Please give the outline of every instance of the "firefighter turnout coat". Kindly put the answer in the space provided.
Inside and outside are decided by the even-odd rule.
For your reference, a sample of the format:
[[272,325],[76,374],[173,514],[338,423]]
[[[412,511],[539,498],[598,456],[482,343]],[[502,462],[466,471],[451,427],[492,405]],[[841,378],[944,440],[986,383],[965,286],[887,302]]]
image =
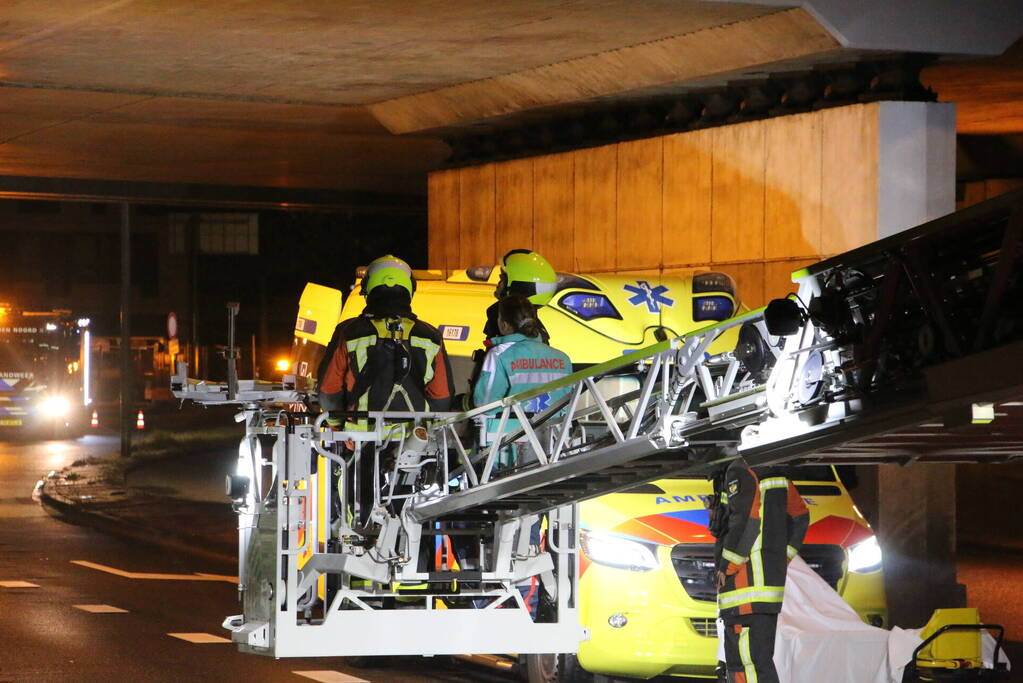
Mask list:
[[777,614],[781,609],[788,560],[798,554],[809,523],[809,513],[799,493],[781,468],[759,468],[755,473],[741,457],[730,464],[724,476],[720,501],[727,516],[723,535],[717,539],[716,569],[725,573],[725,584],[718,594],[719,615],[726,620],[752,614]]
[[368,410],[417,411],[429,409],[440,412],[448,409],[453,390],[450,367],[439,331],[407,312],[400,315],[383,316],[363,315],[343,321],[337,325],[319,370],[320,402],[322,409],[335,411]]

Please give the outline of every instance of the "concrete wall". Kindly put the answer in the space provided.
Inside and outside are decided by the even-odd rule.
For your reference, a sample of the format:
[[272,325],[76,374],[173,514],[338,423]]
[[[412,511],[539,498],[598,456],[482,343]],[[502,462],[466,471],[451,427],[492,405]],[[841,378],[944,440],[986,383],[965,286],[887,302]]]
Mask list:
[[954,209],[954,109],[952,105],[886,102],[843,107],[526,159],[434,172],[429,177],[430,267],[450,269],[493,263],[511,247],[536,248],[560,270],[580,272],[672,272],[694,267],[710,267],[728,272],[737,279],[744,302],[754,307],[791,290],[789,274],[797,268]]
[[[429,261],[432,268],[453,269],[494,262],[511,247],[533,248],[544,254],[558,269],[579,272],[618,271],[670,272],[689,267],[710,267],[730,273],[738,281],[741,298],[752,307],[790,291],[789,272],[809,262],[859,246],[955,210],[955,110],[952,104],[884,102],[844,107],[533,158],[436,172],[429,179]],[[933,607],[954,606],[963,599],[955,580],[955,468],[917,465],[909,467],[887,466],[860,471],[861,484],[886,555],[890,613],[895,624],[920,627]]]
[[964,183],[956,204],[957,210],[962,209],[995,197],[1023,186],[1023,178],[998,178]]
[[883,550],[890,617],[895,624],[906,627],[924,626],[935,608],[965,606],[966,597],[965,588],[957,583],[956,559],[956,467],[952,465],[920,465],[914,466],[885,465],[874,468],[878,478],[878,536]]

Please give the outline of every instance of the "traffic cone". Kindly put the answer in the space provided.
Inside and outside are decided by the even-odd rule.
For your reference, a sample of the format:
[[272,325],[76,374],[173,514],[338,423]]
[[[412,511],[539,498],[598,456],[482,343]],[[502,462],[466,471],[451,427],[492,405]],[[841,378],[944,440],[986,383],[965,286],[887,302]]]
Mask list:
[[143,412],[140,408],[137,415],[136,426],[137,430],[143,430],[145,427],[145,422]]
[[92,413],[90,425],[93,428],[98,428],[99,424],[98,411],[94,410]]

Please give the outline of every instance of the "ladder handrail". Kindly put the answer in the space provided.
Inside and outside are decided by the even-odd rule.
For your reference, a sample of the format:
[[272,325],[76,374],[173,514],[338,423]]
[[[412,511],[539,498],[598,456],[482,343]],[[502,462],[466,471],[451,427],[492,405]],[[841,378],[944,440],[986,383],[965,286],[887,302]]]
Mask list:
[[634,365],[665,351],[676,349],[683,341],[714,331],[724,331],[748,321],[761,318],[766,307],[761,307],[735,317],[711,324],[683,334],[589,367],[552,382],[499,399],[487,404],[457,414],[436,426],[473,418],[509,406],[515,403],[527,401],[535,397],[567,387],[574,387],[577,383],[590,379],[594,379],[619,369]]

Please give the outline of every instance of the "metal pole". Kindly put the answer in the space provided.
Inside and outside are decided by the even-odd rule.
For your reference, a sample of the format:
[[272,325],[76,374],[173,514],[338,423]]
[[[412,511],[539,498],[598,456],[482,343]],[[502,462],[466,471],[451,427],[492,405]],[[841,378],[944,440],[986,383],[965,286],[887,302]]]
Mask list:
[[188,218],[186,224],[186,231],[189,277],[189,309],[190,321],[189,326],[190,344],[193,354],[193,363],[192,372],[193,376],[202,377],[208,375],[205,368],[200,367],[200,357],[198,345],[198,271],[199,223],[200,219],[198,214],[191,214]]
[[[260,351],[264,353],[270,348],[268,343],[267,288],[266,278],[258,278],[259,284],[259,314],[258,343]],[[259,363],[255,358],[255,346],[254,348],[254,379],[259,379]]]
[[122,202],[121,209],[120,244],[121,250],[120,335],[120,359],[121,363],[120,382],[120,455],[126,458],[131,456],[131,427],[132,395],[130,318],[130,285],[131,267],[130,236],[131,232],[130,217],[130,205]]
[[236,317],[239,311],[240,305],[238,302],[227,302],[228,320],[228,344],[225,353],[227,361],[228,385],[228,396],[229,400],[234,400],[237,394],[238,389],[237,360],[239,356],[238,350],[235,343],[236,339]]

